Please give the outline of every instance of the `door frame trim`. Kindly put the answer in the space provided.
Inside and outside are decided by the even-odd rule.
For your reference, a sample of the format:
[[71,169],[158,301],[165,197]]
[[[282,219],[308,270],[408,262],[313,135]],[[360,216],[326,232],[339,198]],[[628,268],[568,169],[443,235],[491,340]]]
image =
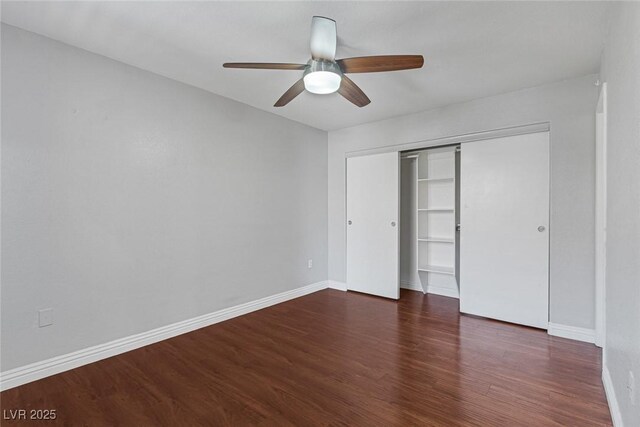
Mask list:
[[550,132],[550,122],[540,122],[536,123],[508,127],[442,137],[422,140],[395,145],[390,145],[368,149],[348,151],[345,154],[345,158],[396,151],[398,152],[416,150],[440,146],[450,145],[489,139],[535,133],[544,132]]
[[596,177],[595,184],[595,258],[594,262],[595,288],[595,344],[603,349],[603,365],[605,360],[606,352],[604,351],[606,339],[606,241],[607,215],[607,82],[601,84],[598,102],[595,115],[596,123],[595,149],[596,153],[595,170]]

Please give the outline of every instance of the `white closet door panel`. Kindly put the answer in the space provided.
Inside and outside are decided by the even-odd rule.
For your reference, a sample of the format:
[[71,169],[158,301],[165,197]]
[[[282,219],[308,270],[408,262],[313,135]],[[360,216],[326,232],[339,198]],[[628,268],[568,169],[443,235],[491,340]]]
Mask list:
[[461,144],[461,201],[460,262],[460,289],[461,293],[460,310],[463,312],[546,329],[548,325],[549,181],[549,141],[548,132],[544,132]]
[[347,158],[347,289],[395,299],[399,298],[399,185],[399,153],[386,153],[375,155]]

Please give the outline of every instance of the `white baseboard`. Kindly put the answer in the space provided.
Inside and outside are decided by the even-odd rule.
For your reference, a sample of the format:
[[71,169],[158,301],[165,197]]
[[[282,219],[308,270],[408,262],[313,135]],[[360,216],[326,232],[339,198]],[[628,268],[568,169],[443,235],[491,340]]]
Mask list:
[[602,380],[613,424],[614,427],[624,427],[622,417],[609,371],[605,364],[602,371]]
[[595,343],[595,329],[590,329],[584,328],[565,325],[549,322],[547,331],[549,335],[591,343]]
[[45,360],[16,368],[0,373],[0,390],[5,390],[88,364],[195,330],[299,297],[325,289],[329,286],[329,281],[322,281],[302,287],[200,316],[134,335]]
[[416,284],[408,281],[400,281],[400,286],[402,289],[406,289],[416,291],[423,292],[423,288],[420,284]]
[[331,280],[327,280],[327,287],[331,289],[334,289],[343,291],[347,291],[347,287],[346,283],[338,281]]
[[433,286],[432,285],[428,285],[426,291],[426,293],[432,294],[459,299],[459,293],[457,289],[453,289],[449,288]]

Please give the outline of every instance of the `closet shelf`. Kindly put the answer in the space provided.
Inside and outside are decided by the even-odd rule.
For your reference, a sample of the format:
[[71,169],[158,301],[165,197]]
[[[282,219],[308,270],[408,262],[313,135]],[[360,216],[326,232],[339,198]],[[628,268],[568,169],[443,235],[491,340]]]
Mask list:
[[433,212],[452,212],[455,210],[452,208],[419,208],[418,211]]
[[428,238],[418,238],[418,241],[428,242],[447,243],[455,243],[454,239],[450,238],[432,238],[426,237]]
[[418,268],[418,272],[419,271],[444,274],[451,275],[455,275],[454,268],[452,267],[437,266],[429,265],[423,265]]
[[452,177],[442,177],[438,178],[420,178],[419,177],[418,182],[436,182],[440,181],[441,182],[452,181],[455,179]]

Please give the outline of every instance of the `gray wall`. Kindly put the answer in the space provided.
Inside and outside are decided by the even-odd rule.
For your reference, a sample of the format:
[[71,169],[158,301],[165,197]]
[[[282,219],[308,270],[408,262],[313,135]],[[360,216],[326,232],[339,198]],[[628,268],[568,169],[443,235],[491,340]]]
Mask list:
[[551,136],[550,319],[553,323],[594,329],[594,208],[595,152],[594,117],[598,91],[595,85],[596,74],[584,77],[481,99],[465,103],[330,132],[329,143],[329,279],[339,281],[345,281],[345,152],[396,145],[418,141],[540,122],[550,122]]
[[[326,133],[206,92],[13,27],[2,25],[2,371],[327,279],[327,137]],[[37,309],[54,308],[54,326],[37,328]],[[306,268],[309,257],[314,260],[313,269]]]
[[[606,366],[610,375],[622,418],[625,426],[640,426],[640,4],[627,3],[622,5],[617,5],[612,17],[610,33],[604,52],[601,72],[602,80],[607,82],[608,97],[607,180],[607,230],[606,305]],[[633,371],[635,377],[636,405],[631,404],[627,387],[629,371]]]

